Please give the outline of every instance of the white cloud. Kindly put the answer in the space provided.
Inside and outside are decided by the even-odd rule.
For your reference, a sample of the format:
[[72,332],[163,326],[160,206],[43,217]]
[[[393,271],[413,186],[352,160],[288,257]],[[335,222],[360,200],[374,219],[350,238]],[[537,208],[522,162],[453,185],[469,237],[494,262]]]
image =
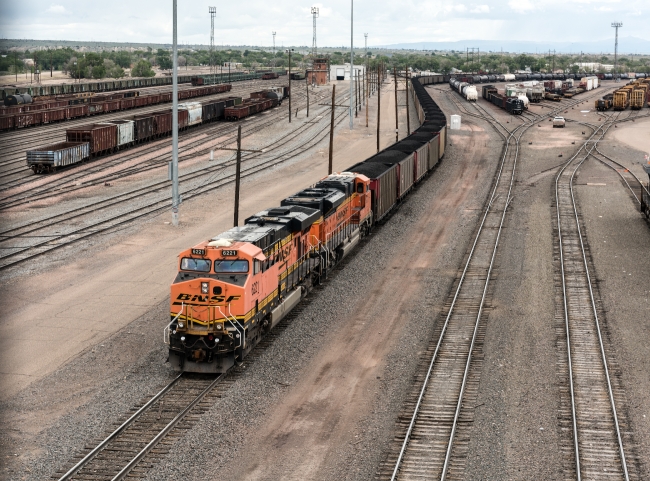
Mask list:
[[60,5],[51,5],[47,10],[47,12],[52,13],[58,14],[62,14],[66,12],[66,10],[64,6]]
[[482,4],[483,5],[478,5],[474,7],[470,10],[470,13],[476,13],[481,14],[490,12],[490,8],[488,5]]
[[507,3],[513,10],[519,13],[524,13],[532,11],[538,8],[534,3],[529,0],[511,0]]

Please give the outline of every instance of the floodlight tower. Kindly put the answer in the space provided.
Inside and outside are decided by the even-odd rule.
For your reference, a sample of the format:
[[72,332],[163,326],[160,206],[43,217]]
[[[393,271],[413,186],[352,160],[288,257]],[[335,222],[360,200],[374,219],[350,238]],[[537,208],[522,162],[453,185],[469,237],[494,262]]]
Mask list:
[[276,31],[272,31],[273,43],[273,55],[275,56],[276,53],[275,46]]
[[313,33],[312,54],[313,58],[315,58],[317,53],[317,47],[316,24],[316,20],[319,16],[319,8],[317,7],[311,7],[311,13],[313,17]]
[[210,46],[210,74],[212,75],[213,85],[215,84],[215,80],[216,70],[214,63],[214,21],[216,14],[216,7],[209,7],[209,11],[211,18],[211,23]]
[[615,28],[615,57],[614,74],[615,82],[618,82],[619,80],[617,73],[617,60],[618,38],[618,29],[623,26],[623,22],[613,22],[612,21],[611,26]]
[[365,50],[364,54],[367,59],[367,47],[368,33],[364,33],[365,41]]

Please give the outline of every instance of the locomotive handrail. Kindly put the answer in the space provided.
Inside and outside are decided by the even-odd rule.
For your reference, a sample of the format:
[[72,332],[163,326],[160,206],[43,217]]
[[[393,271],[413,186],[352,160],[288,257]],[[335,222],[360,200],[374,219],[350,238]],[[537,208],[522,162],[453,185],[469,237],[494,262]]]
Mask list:
[[182,313],[184,309],[184,302],[181,303],[181,308],[179,312],[173,320],[164,328],[163,333],[163,337],[164,343],[168,345],[170,344],[169,337],[170,328],[173,323],[179,318]]

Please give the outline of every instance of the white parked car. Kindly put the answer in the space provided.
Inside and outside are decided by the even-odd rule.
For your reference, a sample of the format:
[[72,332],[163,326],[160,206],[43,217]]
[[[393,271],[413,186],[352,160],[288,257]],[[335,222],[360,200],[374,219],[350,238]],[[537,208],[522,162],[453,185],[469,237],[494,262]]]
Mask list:
[[564,117],[558,116],[556,116],[553,120],[553,128],[564,128],[565,126],[565,121]]

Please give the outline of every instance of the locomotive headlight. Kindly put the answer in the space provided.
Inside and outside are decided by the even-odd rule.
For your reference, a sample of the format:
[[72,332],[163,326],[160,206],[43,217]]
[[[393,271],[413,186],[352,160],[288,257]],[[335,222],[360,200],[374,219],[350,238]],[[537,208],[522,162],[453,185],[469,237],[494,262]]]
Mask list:
[[217,330],[221,330],[223,328],[222,324],[216,324],[216,328]]
[[185,341],[185,337],[183,335],[180,339],[182,339],[180,340],[184,342]]
[[183,322],[179,322],[178,325],[179,328],[183,328],[184,327],[184,323]]
[[208,282],[202,282],[201,285],[201,290],[202,294],[208,294],[208,291],[209,287]]

